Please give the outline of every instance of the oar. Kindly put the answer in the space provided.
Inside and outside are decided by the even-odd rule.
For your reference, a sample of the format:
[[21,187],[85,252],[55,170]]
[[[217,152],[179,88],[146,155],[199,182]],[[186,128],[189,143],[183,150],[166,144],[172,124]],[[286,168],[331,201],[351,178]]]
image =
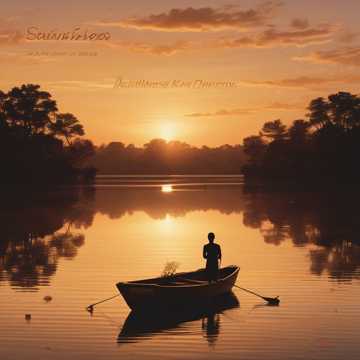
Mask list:
[[244,291],[252,294],[263,299],[263,300],[267,301],[269,305],[279,305],[280,301],[279,296],[275,297],[276,298],[266,297],[262,296],[248,289],[240,287],[241,286],[234,285],[235,287],[240,289]]
[[111,297],[100,301],[90,305],[86,308],[87,311],[92,312],[93,312],[93,310],[94,306],[107,301],[112,299],[120,295],[121,294],[117,294]]

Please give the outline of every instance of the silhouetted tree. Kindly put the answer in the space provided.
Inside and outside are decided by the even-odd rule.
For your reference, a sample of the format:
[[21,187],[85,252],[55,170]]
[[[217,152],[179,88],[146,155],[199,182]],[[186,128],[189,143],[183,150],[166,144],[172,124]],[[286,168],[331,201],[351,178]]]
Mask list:
[[[346,92],[341,92],[328,96],[327,100],[320,98],[315,99],[310,102],[308,115],[309,121],[301,120],[295,120],[288,130],[279,120],[265,123],[259,135],[269,140],[265,145],[265,149],[257,154],[253,151],[249,164],[243,167],[243,171],[247,179],[254,178],[265,180],[275,180],[290,181],[299,183],[328,185],[338,181],[355,182],[360,178],[360,169],[357,165],[357,157],[360,151],[360,97]],[[245,138],[244,143],[245,151],[249,152],[249,140]]]
[[350,130],[360,125],[360,99],[357,95],[353,95],[349,93],[345,92],[339,92],[338,94],[330,95],[328,99],[329,99],[328,104],[330,115],[332,122],[347,130]]
[[95,155],[89,163],[98,168],[100,173],[115,174],[207,174],[229,174],[240,173],[241,169],[241,164],[245,163],[245,157],[242,146],[238,145],[223,145],[218,147],[212,148],[203,145],[201,148],[191,146],[183,142],[177,141],[173,141],[167,142],[162,139],[153,139],[142,147],[137,147],[132,144],[126,146],[120,142],[113,142],[107,145],[103,145],[97,148]]
[[95,152],[95,148],[93,144],[90,140],[84,139],[76,139],[68,148],[68,150],[72,164],[79,166],[83,165],[87,160],[93,156]]
[[299,120],[295,120],[292,125],[288,130],[288,133],[290,141],[296,144],[304,144],[308,138],[309,134],[310,123],[304,120],[300,119]]
[[50,123],[48,126],[49,130],[56,136],[64,137],[69,145],[71,144],[71,139],[76,136],[81,136],[85,135],[83,127],[78,120],[74,115],[69,113],[63,114],[56,114],[55,121]]
[[[47,184],[70,182],[91,181],[96,173],[95,169],[86,166],[86,159],[93,155],[94,147],[89,140],[80,140],[79,137],[84,135],[84,129],[75,116],[69,113],[63,114],[58,112],[56,101],[52,99],[51,94],[41,90],[39,85],[27,84],[19,87],[15,87],[6,93],[0,91],[0,165],[4,174],[1,178],[0,182],[4,183],[34,185],[39,186]],[[64,145],[63,139],[67,142]]]
[[360,98],[356,95],[346,92],[341,92],[329,96],[327,101],[323,98],[318,98],[312,101],[311,102],[309,108],[310,113],[308,115],[311,125],[321,128],[327,125],[334,125],[334,126],[342,129],[349,130],[359,126],[360,124]]
[[265,154],[266,146],[265,142],[262,140],[261,136],[249,136],[251,137],[244,138],[243,142],[244,150],[245,154],[247,154],[251,163],[255,164],[261,161],[262,161],[264,154]]
[[6,94],[1,108],[2,116],[4,120],[10,128],[16,128],[22,131],[23,134],[28,137],[40,133],[45,133],[47,125],[51,122],[51,120],[57,110],[56,102],[50,98],[52,97],[48,92],[40,91],[40,85],[27,84],[20,87],[15,87]]
[[274,141],[283,139],[286,135],[286,125],[282,124],[281,120],[276,120],[268,122],[264,124],[262,129],[260,133],[260,136],[264,137],[269,140]]
[[324,125],[329,123],[330,122],[329,113],[328,115],[329,109],[329,107],[327,102],[326,102],[324,98],[320,97],[311,101],[309,106],[308,109],[310,112],[308,115],[310,122],[311,125],[318,129],[323,127]]

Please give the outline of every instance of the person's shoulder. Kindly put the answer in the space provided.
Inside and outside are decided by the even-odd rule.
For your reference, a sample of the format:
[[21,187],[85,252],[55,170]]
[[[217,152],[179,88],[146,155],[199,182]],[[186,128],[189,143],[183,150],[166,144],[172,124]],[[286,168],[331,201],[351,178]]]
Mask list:
[[220,245],[216,243],[217,244],[215,244],[218,249],[222,248],[221,247]]

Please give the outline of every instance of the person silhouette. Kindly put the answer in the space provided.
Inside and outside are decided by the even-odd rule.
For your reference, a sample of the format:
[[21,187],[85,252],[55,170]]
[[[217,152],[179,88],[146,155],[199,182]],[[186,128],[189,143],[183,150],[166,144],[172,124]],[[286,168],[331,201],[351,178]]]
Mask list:
[[221,248],[219,244],[214,243],[215,238],[215,234],[211,232],[208,235],[208,239],[209,243],[203,246],[203,258],[206,259],[206,272],[207,278],[209,282],[216,281],[217,281],[218,275],[219,264],[219,260],[221,261],[222,254],[221,253]]

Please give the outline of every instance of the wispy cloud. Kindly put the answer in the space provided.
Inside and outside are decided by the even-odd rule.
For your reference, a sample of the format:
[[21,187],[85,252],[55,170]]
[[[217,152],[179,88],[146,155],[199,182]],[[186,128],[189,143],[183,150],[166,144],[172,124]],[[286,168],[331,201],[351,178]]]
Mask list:
[[320,24],[320,25],[303,29],[278,30],[275,26],[273,26],[263,32],[239,37],[226,38],[224,37],[217,41],[217,46],[225,48],[247,48],[245,47],[262,48],[284,46],[297,46],[299,47],[328,42],[331,41],[334,34],[337,30],[337,26],[329,24]]
[[338,75],[336,76],[321,77],[315,76],[303,76],[292,78],[283,79],[275,80],[253,81],[242,81],[243,85],[255,86],[278,87],[290,88],[294,88],[315,89],[320,87],[329,86],[335,84],[340,84],[344,83],[351,84],[360,84],[360,76],[350,75]]
[[57,80],[59,81],[45,82],[44,83],[45,85],[51,89],[55,89],[76,90],[81,90],[94,91],[102,89],[112,89],[113,87],[113,80],[112,82],[107,80],[101,81],[96,81],[76,80]]
[[154,55],[159,55],[170,56],[182,51],[188,50],[197,48],[192,42],[186,41],[178,41],[171,44],[158,44],[145,42],[131,41],[120,41],[111,41],[105,44],[107,46],[114,49],[124,49],[132,52],[139,53],[144,53]]
[[309,27],[310,25],[308,19],[304,18],[296,18],[292,20],[291,25],[293,28],[303,30]]
[[349,46],[330,50],[317,51],[305,56],[299,57],[294,57],[295,60],[311,62],[316,63],[321,63],[347,65],[356,66],[356,67],[360,66],[360,46],[356,46],[350,47]]
[[2,29],[4,30],[0,30],[0,46],[10,46],[22,44],[25,40],[23,33],[18,30]]
[[19,26],[17,22],[21,16],[9,16],[7,17],[0,17],[0,47],[7,46],[12,46],[20,44],[24,42],[24,36],[23,32],[19,30]]
[[132,52],[143,53],[154,55],[160,55],[171,56],[183,51],[202,50],[212,50],[232,48],[232,49],[241,48],[274,48],[284,46],[306,46],[331,41],[333,35],[336,31],[336,27],[329,24],[322,24],[317,26],[308,28],[304,30],[293,30],[293,29],[282,31],[273,26],[265,31],[240,37],[225,37],[203,41],[198,40],[190,41],[177,41],[173,43],[158,44],[150,42],[114,40],[101,44],[115,49],[124,49]]
[[345,29],[340,32],[338,37],[337,39],[339,42],[348,44],[353,42],[359,38],[360,33],[358,32],[353,31]]
[[230,29],[243,30],[260,26],[266,25],[269,20],[272,19],[277,10],[283,3],[279,1],[268,1],[255,8],[246,10],[240,9],[236,6],[228,6],[220,8],[205,7],[197,8],[190,7],[186,8],[174,8],[166,12],[140,17],[134,17],[117,21],[107,20],[99,21],[95,24],[102,26],[116,26],[141,30],[188,32],[207,31],[216,31]]
[[229,109],[223,109],[213,112],[200,112],[187,114],[184,116],[191,117],[215,117],[234,116],[238,116],[247,115],[260,112],[269,111],[292,111],[303,110],[304,106],[301,104],[293,104],[276,102],[269,105],[256,107],[245,107]]
[[232,116],[239,115],[237,116],[246,115],[256,112],[254,109],[250,108],[238,108],[234,109],[221,109],[214,112],[199,112],[187,114],[184,116],[191,117],[209,117],[228,116]]

